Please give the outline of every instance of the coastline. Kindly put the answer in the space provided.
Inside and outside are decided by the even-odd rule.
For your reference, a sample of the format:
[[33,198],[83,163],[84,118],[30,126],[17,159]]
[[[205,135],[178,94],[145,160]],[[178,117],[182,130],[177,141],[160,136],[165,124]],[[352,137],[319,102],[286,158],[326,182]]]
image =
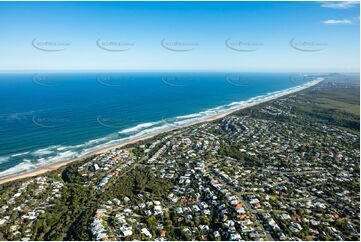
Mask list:
[[146,134],[127,140],[120,144],[112,145],[108,147],[99,149],[88,153],[84,155],[73,159],[61,161],[45,165],[22,173],[11,175],[6,177],[0,178],[0,185],[17,180],[36,176],[52,171],[56,170],[65,166],[71,163],[85,159],[92,156],[97,155],[132,144],[142,141],[150,139],[156,136],[166,132],[171,132],[180,129],[199,124],[214,121],[225,117],[235,112],[248,108],[270,101],[292,94],[296,93],[314,86],[318,84],[325,79],[320,77],[316,79],[305,84],[281,91],[275,92],[275,93],[250,102],[230,108],[230,109],[218,114],[181,125],[174,127],[156,131],[152,133]]

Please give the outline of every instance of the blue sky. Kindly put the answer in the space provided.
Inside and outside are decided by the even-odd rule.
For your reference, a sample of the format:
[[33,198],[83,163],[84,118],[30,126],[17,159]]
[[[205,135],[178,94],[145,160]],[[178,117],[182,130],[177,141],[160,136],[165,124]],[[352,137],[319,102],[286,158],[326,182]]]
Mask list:
[[314,72],[359,72],[359,30],[359,5],[342,2],[248,2],[148,2],[0,2],[0,70],[106,70],[127,71],[131,70],[142,71],[261,71],[284,72],[291,71]]

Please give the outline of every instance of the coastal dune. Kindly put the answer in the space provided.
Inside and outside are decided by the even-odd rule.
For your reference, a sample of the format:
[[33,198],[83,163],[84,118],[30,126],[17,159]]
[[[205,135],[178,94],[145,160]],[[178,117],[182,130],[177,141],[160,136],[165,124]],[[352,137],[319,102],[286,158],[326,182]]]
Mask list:
[[24,172],[20,174],[9,175],[9,176],[0,179],[0,184],[2,184],[16,180],[35,176],[43,174],[50,171],[56,170],[69,164],[73,162],[81,160],[94,155],[105,153],[111,150],[123,147],[127,145],[136,143],[140,141],[149,139],[162,133],[172,131],[183,128],[202,123],[216,120],[220,119],[237,111],[247,108],[285,96],[291,94],[304,90],[313,86],[319,83],[325,79],[320,77],[312,81],[306,83],[302,85],[294,87],[281,91],[270,93],[269,95],[253,98],[247,101],[235,102],[229,105],[228,104],[229,108],[219,113],[211,114],[204,117],[197,117],[197,115],[191,114],[187,116],[193,117],[192,116],[196,117],[188,121],[183,124],[178,121],[179,125],[170,125],[167,128],[158,130],[138,136],[134,137],[119,144],[114,145],[94,151],[88,153],[79,157],[72,159],[56,162],[39,167],[29,171]]

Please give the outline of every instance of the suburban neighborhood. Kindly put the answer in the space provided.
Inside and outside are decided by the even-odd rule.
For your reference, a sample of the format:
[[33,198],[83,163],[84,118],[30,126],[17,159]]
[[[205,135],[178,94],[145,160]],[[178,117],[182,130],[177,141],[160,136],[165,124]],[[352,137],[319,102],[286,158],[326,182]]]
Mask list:
[[[306,109],[316,99],[308,91],[291,95],[234,113],[217,121],[191,126],[160,135],[154,138],[106,152],[72,164],[59,171],[3,185],[0,194],[0,239],[5,240],[47,240],[56,239],[79,240],[153,240],[157,241],[182,240],[360,240],[360,199],[359,189],[360,169],[359,130],[347,127],[340,122],[326,120],[309,115]],[[325,83],[311,91],[322,93],[329,88],[330,83]]]

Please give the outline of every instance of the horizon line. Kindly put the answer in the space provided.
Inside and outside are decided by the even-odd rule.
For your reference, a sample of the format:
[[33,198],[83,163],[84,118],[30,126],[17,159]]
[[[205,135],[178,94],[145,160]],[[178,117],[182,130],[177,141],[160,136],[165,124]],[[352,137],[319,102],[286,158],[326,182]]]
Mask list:
[[241,73],[321,73],[319,74],[326,73],[339,73],[360,74],[360,70],[356,71],[315,71],[309,70],[311,71],[291,70],[273,70],[275,71],[267,70],[146,70],[148,69],[142,70],[122,70],[100,69],[95,70],[83,69],[74,70],[72,69],[55,69],[43,70],[39,69],[29,70],[22,69],[22,70],[0,70],[0,74],[5,73],[14,73],[18,72],[22,73],[39,72],[47,73],[45,72],[66,72],[71,73],[86,72],[91,73],[96,72],[129,73],[148,73],[171,72],[189,72],[187,73],[196,72],[219,73],[232,72]]

